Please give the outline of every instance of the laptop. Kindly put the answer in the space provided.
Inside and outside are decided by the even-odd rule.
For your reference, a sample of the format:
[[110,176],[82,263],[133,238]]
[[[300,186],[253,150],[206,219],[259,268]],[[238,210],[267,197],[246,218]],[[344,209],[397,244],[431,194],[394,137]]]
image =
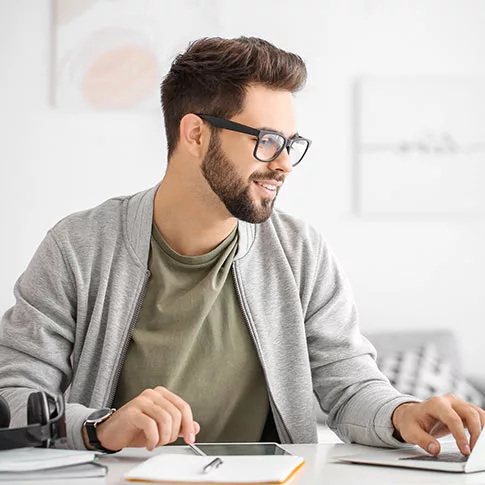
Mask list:
[[436,457],[428,454],[419,448],[405,449],[387,449],[369,448],[369,451],[365,450],[353,455],[337,457],[335,458],[340,461],[363,464],[378,465],[411,468],[444,471],[449,472],[470,473],[474,472],[485,471],[485,432],[482,432],[479,437],[471,453],[468,457],[461,454],[458,449],[455,443],[450,441],[441,444],[441,453]]

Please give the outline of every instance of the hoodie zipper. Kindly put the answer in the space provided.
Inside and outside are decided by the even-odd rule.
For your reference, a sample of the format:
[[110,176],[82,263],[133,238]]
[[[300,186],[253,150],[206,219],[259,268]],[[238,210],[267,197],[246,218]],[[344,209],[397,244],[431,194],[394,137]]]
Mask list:
[[254,330],[248,317],[245,305],[240,292],[235,265],[234,263],[232,269],[236,292],[247,328],[258,355],[260,361],[267,386],[267,390],[270,403],[278,433],[283,430],[284,437],[289,443],[293,443],[291,436],[276,405],[268,384],[268,378],[261,350],[257,342]]
[[148,281],[151,275],[150,269],[145,272],[142,289],[135,307],[134,313],[127,333],[126,339],[123,345],[115,375],[112,381],[112,385],[110,393],[108,397],[107,405],[111,406],[114,399],[117,386],[121,373],[124,362],[135,326],[142,308],[143,302],[146,295]]
[[[135,309],[128,331],[126,339],[123,345],[118,364],[114,377],[110,393],[106,405],[111,406],[114,399],[117,384],[121,374],[122,368],[135,326],[141,310],[146,293],[148,281],[152,273],[148,269],[145,274],[142,289],[138,300]],[[232,269],[236,292],[245,322],[261,363],[266,382],[268,383],[267,373],[261,351],[256,339],[254,330],[248,318],[245,305],[240,292],[235,266]],[[291,436],[274,401],[273,396],[268,385],[267,390],[271,407],[275,420],[277,431],[283,431],[284,437],[289,443],[293,443]]]

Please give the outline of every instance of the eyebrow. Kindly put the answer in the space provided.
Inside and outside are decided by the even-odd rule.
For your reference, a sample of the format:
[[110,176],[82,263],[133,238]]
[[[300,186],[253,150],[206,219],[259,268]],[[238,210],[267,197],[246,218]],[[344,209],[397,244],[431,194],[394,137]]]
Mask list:
[[[270,127],[261,127],[257,128],[257,129],[265,131],[269,131],[282,134],[284,135],[284,133],[280,131]],[[298,132],[297,132],[286,138],[292,139],[297,137],[300,136]]]

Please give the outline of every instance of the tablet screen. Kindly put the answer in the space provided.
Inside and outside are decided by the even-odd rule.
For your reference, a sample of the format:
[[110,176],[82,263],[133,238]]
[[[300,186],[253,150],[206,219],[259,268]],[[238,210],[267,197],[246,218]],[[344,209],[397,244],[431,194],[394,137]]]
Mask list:
[[274,443],[222,443],[218,444],[196,444],[197,447],[208,456],[241,455],[291,455],[291,453]]

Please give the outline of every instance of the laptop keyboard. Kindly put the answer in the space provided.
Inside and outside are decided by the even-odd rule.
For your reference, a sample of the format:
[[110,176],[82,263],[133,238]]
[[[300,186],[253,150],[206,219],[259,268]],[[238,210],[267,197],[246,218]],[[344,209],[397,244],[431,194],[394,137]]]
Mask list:
[[411,460],[426,461],[445,462],[449,462],[458,463],[467,461],[468,457],[458,452],[444,452],[446,453],[441,453],[437,456],[429,455],[419,455],[408,457],[404,457],[398,459],[402,460]]

